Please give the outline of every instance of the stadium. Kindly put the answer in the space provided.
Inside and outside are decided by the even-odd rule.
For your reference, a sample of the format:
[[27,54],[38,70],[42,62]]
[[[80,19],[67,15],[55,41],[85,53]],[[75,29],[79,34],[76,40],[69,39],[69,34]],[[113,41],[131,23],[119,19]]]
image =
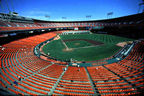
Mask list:
[[[110,18],[98,20],[77,20],[73,21],[65,20],[61,21],[49,20],[42,20],[34,18],[30,18],[23,16],[18,16],[18,13],[14,12],[8,13],[0,13],[0,95],[63,95],[98,96],[129,96],[142,95],[144,90],[144,24],[144,12],[114,18]],[[108,16],[113,14],[113,11],[107,14]],[[90,16],[86,16],[87,18],[92,17]],[[61,18],[66,19],[66,16]],[[140,3],[142,6],[144,3]]]

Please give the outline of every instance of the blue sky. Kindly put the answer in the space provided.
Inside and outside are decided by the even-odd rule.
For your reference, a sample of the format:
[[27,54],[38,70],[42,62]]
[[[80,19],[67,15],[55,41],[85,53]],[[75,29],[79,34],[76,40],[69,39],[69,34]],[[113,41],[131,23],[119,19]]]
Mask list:
[[[9,9],[13,9],[17,12],[18,12],[20,16],[24,16],[33,18],[38,19],[55,21],[68,20],[68,21],[86,20],[92,20],[107,19],[107,13],[112,12],[113,12],[112,18],[120,17],[138,13],[138,8],[139,8],[138,4],[142,2],[142,0],[1,0],[1,2],[2,8],[0,8],[0,12],[8,13],[8,9],[7,4],[9,5]],[[86,18],[87,15],[91,15],[91,18]],[[49,17],[51,18],[46,18],[45,15],[51,16]],[[62,19],[62,17],[66,17],[66,19]]]

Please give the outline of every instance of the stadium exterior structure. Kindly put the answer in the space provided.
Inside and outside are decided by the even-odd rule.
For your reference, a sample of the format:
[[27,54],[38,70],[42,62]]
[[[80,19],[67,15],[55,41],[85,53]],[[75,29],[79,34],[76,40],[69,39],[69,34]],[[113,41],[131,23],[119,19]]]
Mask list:
[[[1,18],[0,23],[0,90],[0,95],[62,95],[85,95],[108,96],[115,96],[138,95],[143,94],[144,88],[144,78],[143,80],[144,72],[143,74],[144,65],[143,67],[144,61],[144,40],[142,39],[144,35],[143,31],[144,21],[144,13],[133,15],[123,17],[105,20],[81,21],[45,21],[32,19],[31,22],[23,19],[21,23],[19,18],[9,18],[18,20],[13,20],[5,21],[5,18]],[[108,64],[90,67],[90,66],[81,67],[79,66],[70,66],[64,62],[56,62],[50,59],[47,61],[40,59],[37,51],[39,51],[38,45],[40,45],[47,40],[51,40],[58,34],[60,34],[66,30],[89,30],[94,33],[105,33],[109,34],[122,36],[139,39],[132,43],[128,48],[130,52],[123,60]],[[115,55],[118,56],[122,54],[123,50],[118,54]]]
[[[49,31],[54,30],[74,29],[85,30],[91,30],[92,32],[101,33],[105,33],[105,32],[109,34],[120,35],[125,36],[131,38],[143,38],[144,34],[142,31],[143,30],[144,20],[144,13],[140,13],[140,14],[131,15],[117,18],[111,19],[100,20],[82,21],[45,21],[33,19],[28,19],[28,20],[24,18],[24,20],[22,20],[18,18],[10,18],[12,19],[11,22],[7,22],[5,19],[0,16],[0,31],[1,37],[5,37],[9,35],[15,35],[21,33],[32,33]],[[23,22],[20,22],[21,21]]]

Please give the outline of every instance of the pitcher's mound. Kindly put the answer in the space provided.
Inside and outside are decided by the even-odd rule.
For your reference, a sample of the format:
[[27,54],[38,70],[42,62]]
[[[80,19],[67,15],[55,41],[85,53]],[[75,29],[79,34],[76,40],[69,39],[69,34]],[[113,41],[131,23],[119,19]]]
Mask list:
[[73,48],[64,48],[63,51],[65,52],[69,52],[73,51]]
[[80,43],[75,43],[75,45],[80,45]]

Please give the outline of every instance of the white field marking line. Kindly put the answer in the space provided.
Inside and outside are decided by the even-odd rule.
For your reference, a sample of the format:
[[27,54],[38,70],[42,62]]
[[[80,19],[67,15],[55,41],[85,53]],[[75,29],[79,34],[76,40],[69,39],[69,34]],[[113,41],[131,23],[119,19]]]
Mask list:
[[75,49],[86,48],[95,47],[97,46],[87,46],[83,47],[73,48],[71,49]]
[[[71,49],[76,49],[85,48],[96,47],[101,45],[94,45],[96,46],[87,46],[83,47],[73,48]],[[102,45],[104,44],[100,44]]]
[[66,48],[67,49],[69,49],[67,45],[65,43],[61,38],[60,36],[61,41]]

